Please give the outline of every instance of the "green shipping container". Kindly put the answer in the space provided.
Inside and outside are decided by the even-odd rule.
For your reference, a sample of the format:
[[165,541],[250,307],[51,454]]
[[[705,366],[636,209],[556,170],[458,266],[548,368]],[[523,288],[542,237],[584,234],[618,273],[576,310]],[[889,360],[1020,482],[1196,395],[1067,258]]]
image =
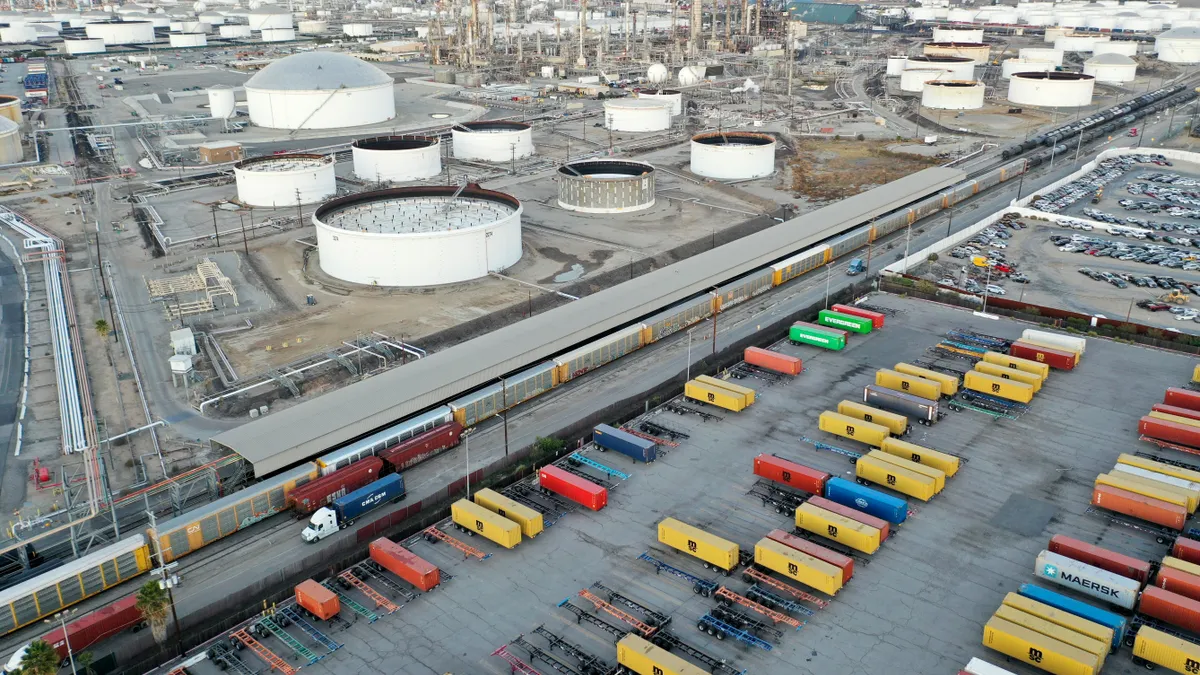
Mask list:
[[872,320],[840,313],[829,310],[820,310],[818,317],[818,323],[824,325],[863,334],[870,333],[873,329]]
[[789,338],[792,342],[810,345],[832,350],[843,350],[846,342],[842,336],[802,326],[793,325],[789,332]]

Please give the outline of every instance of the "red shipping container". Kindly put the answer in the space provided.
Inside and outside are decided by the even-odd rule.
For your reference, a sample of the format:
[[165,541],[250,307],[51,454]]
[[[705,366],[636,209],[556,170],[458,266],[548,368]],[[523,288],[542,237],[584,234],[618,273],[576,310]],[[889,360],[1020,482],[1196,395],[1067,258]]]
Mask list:
[[297,604],[321,620],[327,620],[336,615],[340,612],[340,599],[334,592],[311,579],[302,582],[295,587],[295,592]]
[[756,347],[747,347],[744,353],[744,359],[746,363],[767,369],[772,371],[790,375],[799,375],[802,371],[802,362],[799,358]]
[[72,653],[77,654],[102,641],[142,622],[142,614],[136,607],[137,598],[135,594],[118,600],[113,603],[66,624],[65,635],[61,624],[41,638],[58,652],[60,659],[68,659],[68,642]]
[[1170,405],[1200,411],[1200,392],[1179,388],[1172,387],[1167,389],[1164,396],[1164,403]]
[[833,327],[806,322],[799,321],[792,324],[795,325],[802,326],[811,329],[839,335],[848,343],[850,338],[850,332],[845,330],[838,329]]
[[1195,540],[1183,537],[1178,537],[1173,544],[1171,555],[1182,560],[1195,564],[1200,564],[1200,542]]
[[1145,583],[1149,580],[1151,566],[1149,562],[1118,553],[1063,535],[1055,535],[1050,540],[1048,549],[1053,552],[1113,573]]
[[840,568],[843,574],[842,582],[844,586],[852,578],[854,570],[853,559],[820,545],[776,528],[767,534],[767,538]]
[[300,513],[309,514],[333,501],[378,479],[385,463],[377,457],[367,457],[348,466],[296,488],[288,494],[295,509]]
[[1075,367],[1077,358],[1076,354],[1022,342],[1013,342],[1009,349],[1009,355],[1047,364],[1052,368],[1063,370],[1071,370]]
[[595,511],[602,509],[607,503],[607,490],[599,485],[552,465],[548,465],[541,468],[538,475],[540,486]]
[[1095,485],[1091,504],[1108,510],[1176,530],[1182,530],[1188,515],[1185,507],[1165,502],[1128,491],[1104,485]]
[[400,472],[412,467],[459,443],[463,428],[458,422],[452,422],[425,432],[405,441],[394,447],[381,452],[380,456],[392,466],[395,471]]
[[1193,633],[1200,634],[1200,602],[1178,594],[1151,585],[1146,587],[1142,592],[1138,608],[1139,613],[1165,622]]
[[440,583],[440,569],[402,546],[386,538],[381,538],[371,542],[369,546],[369,557],[381,566],[423,591],[429,592]]
[[801,491],[816,495],[823,495],[825,485],[831,475],[766,453],[755,456],[753,474],[792,487]]
[[833,311],[872,320],[873,329],[877,330],[884,327],[885,318],[885,314],[859,308],[851,305],[836,304],[829,308]]
[[1200,427],[1145,416],[1140,419],[1138,427],[1139,433],[1150,438],[1193,448],[1200,448]]
[[1177,406],[1171,406],[1164,404],[1155,404],[1150,407],[1151,412],[1164,412],[1167,414],[1174,414],[1175,417],[1185,417],[1189,419],[1200,419],[1200,411],[1195,411],[1188,408]]
[[1170,567],[1163,566],[1156,577],[1154,585],[1165,590],[1185,596],[1193,600],[1200,600],[1200,576],[1181,571]]
[[815,495],[807,501],[812,505],[843,516],[874,528],[880,531],[880,541],[886,540],[890,533],[890,524],[886,521],[849,507]]

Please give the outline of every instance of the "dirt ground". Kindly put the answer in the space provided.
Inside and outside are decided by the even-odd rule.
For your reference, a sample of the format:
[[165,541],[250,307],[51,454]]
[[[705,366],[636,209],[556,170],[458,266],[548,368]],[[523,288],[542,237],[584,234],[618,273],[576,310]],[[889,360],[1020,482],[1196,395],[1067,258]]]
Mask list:
[[793,191],[813,201],[827,201],[843,199],[918,171],[940,164],[942,160],[889,151],[886,141],[859,141],[851,138],[843,140],[805,139],[797,144],[796,153],[790,164]]

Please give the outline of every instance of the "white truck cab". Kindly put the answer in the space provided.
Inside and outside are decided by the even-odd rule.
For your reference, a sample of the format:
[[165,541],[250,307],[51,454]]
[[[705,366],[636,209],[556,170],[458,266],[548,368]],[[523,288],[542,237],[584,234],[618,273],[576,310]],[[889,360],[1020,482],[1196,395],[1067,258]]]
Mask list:
[[340,530],[340,526],[337,514],[332,508],[322,507],[312,514],[309,524],[302,532],[301,536],[305,542],[312,543],[320,540]]

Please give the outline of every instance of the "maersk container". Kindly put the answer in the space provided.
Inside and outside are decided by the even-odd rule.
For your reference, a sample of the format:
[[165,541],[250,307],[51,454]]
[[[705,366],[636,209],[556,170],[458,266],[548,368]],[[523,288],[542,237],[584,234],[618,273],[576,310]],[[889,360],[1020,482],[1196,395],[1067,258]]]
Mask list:
[[824,497],[834,502],[851,507],[895,524],[901,524],[907,519],[908,508],[907,501],[839,477],[830,477],[825,484]]
[[869,384],[864,387],[863,402],[873,407],[903,415],[911,420],[928,427],[939,420],[939,405],[937,401],[933,401],[909,394],[873,384]]
[[366,486],[337,499],[332,502],[331,506],[338,515],[340,521],[344,522],[353,520],[364,513],[378,507],[386,502],[401,499],[405,494],[405,486],[402,474],[391,474]]
[[842,350],[845,346],[845,338],[822,331],[814,330],[806,326],[794,325],[789,329],[789,340],[794,343],[819,347],[831,350]]
[[827,310],[821,310],[818,314],[818,324],[846,330],[856,333],[863,334],[870,333],[873,329],[873,324],[871,320]]
[[603,450],[613,450],[621,454],[628,456],[637,461],[646,462],[653,462],[657,456],[657,443],[605,424],[599,424],[594,428],[593,439],[597,446]]
[[1128,629],[1128,620],[1120,615],[1033,584],[1021,584],[1017,590],[1020,595],[1061,610],[1065,611],[1113,630],[1114,648],[1121,643]]
[[1039,577],[1130,611],[1136,605],[1141,584],[1135,580],[1120,576],[1070,558],[1044,550],[1035,559],[1034,574]]

